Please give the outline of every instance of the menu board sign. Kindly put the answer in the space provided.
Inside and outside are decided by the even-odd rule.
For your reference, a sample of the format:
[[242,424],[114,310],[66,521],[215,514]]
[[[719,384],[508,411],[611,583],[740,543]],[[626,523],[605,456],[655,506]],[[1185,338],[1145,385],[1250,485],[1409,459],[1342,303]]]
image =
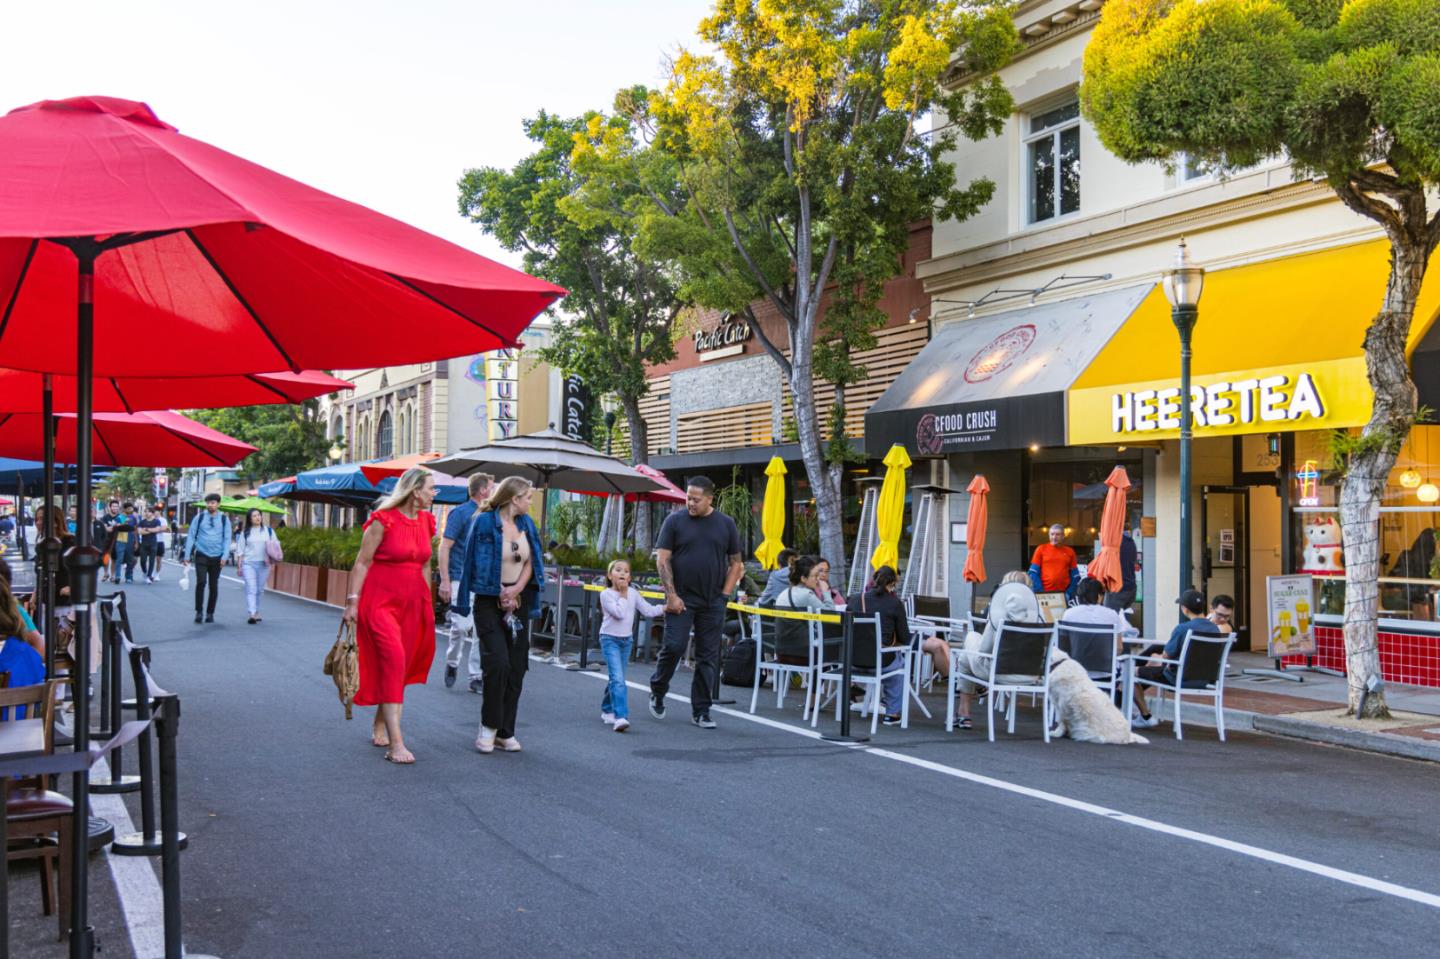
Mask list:
[[1316,650],[1314,631],[1314,619],[1311,605],[1313,601],[1313,577],[1307,574],[1267,577],[1267,655],[1272,658],[1294,655],[1314,656]]

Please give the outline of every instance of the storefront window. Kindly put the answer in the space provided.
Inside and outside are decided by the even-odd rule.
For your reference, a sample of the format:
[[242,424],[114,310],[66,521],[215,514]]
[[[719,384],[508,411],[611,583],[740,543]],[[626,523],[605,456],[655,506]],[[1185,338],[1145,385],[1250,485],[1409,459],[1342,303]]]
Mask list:
[[[1037,546],[1048,541],[1048,528],[1056,522],[1065,526],[1065,543],[1074,549],[1081,565],[1091,562],[1099,548],[1099,528],[1108,490],[1105,481],[1118,462],[1112,452],[1108,458],[1089,461],[1050,462],[1038,459],[1032,462],[1031,468],[1027,557]],[[1118,461],[1126,469],[1131,485],[1127,495],[1127,521],[1134,529],[1139,529],[1143,503],[1143,470],[1141,461],[1137,458]]]
[[[1440,495],[1431,496],[1440,481],[1440,426],[1417,426],[1400,452],[1382,495],[1378,534],[1381,618],[1437,621],[1437,595],[1440,591],[1440,562],[1437,558],[1437,535],[1440,531]],[[1344,611],[1344,557],[1338,507],[1341,474],[1329,468],[1328,436],[1323,433],[1303,433],[1296,436],[1295,470],[1291,480],[1292,501],[1295,505],[1292,523],[1294,548],[1293,569],[1317,576],[1317,613],[1339,615]]]

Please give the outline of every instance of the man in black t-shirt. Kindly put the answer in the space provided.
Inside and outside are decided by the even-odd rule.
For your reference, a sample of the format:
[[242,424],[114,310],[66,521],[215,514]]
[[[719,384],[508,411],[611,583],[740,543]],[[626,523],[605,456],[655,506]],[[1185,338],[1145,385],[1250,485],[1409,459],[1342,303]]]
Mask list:
[[666,598],[663,642],[651,680],[650,713],[657,719],[665,718],[665,697],[676,668],[685,651],[693,628],[695,665],[691,693],[692,723],[704,729],[716,728],[709,714],[715,678],[719,667],[721,639],[727,604],[743,573],[739,535],[733,519],[713,509],[714,484],[703,476],[687,481],[687,510],[671,514],[662,524],[657,544],[657,562]]

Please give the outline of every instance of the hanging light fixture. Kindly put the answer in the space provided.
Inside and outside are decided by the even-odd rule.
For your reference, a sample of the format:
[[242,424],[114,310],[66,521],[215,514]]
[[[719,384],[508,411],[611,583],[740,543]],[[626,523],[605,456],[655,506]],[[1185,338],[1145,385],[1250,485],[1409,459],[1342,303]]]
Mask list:
[[1417,470],[1411,468],[1406,470],[1400,475],[1399,480],[1401,486],[1407,489],[1415,489],[1421,486],[1422,482],[1422,476]]
[[1433,504],[1440,500],[1440,488],[1433,483],[1425,483],[1416,490],[1417,497],[1420,502],[1426,504]]

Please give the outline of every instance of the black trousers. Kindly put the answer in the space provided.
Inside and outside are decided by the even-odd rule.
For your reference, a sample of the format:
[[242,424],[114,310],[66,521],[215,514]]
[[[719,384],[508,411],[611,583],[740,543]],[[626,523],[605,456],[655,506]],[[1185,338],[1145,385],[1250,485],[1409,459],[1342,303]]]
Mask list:
[[158,543],[146,544],[143,540],[139,546],[139,557],[142,574],[147,577],[152,576],[158,565],[157,561],[161,548]]
[[[202,611],[202,604],[206,614],[213,616],[217,603],[222,561],[221,557],[213,557],[196,551],[192,558],[196,576],[195,589],[195,610],[198,616]],[[206,601],[206,589],[207,581],[209,590],[208,603]]]
[[480,646],[482,679],[482,724],[497,731],[498,739],[514,737],[517,718],[518,705],[529,660],[529,620],[516,613],[522,627],[513,635],[504,622],[496,597],[475,595],[473,617],[477,640]]
[[651,693],[663,699],[668,690],[676,668],[683,657],[693,628],[694,638],[694,671],[691,690],[691,711],[696,717],[709,711],[719,663],[726,608],[722,601],[712,605],[700,607],[687,605],[685,612],[677,614],[666,613],[664,619],[664,639],[650,683]]

